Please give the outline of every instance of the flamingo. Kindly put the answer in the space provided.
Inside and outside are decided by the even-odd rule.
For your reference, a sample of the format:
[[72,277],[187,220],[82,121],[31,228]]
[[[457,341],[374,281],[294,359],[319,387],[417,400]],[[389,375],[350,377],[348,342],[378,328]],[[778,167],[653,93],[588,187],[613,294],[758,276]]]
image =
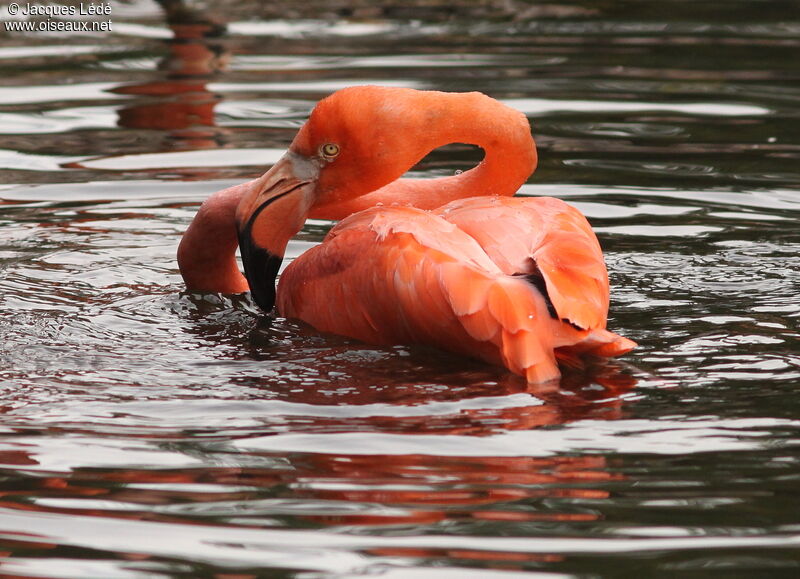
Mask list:
[[[560,378],[559,362],[579,365],[581,355],[616,356],[633,349],[637,344],[606,329],[610,286],[600,246],[586,219],[577,209],[554,197],[512,197],[536,168],[537,153],[526,116],[481,93],[452,93],[372,86],[342,88],[318,103],[282,158],[260,178],[215,193],[203,203],[179,244],[178,263],[188,291],[235,293],[250,291],[257,305],[268,313],[275,305],[280,316],[300,319],[322,332],[329,332],[380,345],[424,344],[505,367],[535,384]],[[400,178],[431,150],[452,143],[474,144],[484,149],[485,157],[476,167],[459,174],[431,179]],[[297,258],[283,272],[276,292],[275,282],[287,244],[309,218],[340,220],[321,243]],[[239,246],[245,275],[240,272],[234,253]]]

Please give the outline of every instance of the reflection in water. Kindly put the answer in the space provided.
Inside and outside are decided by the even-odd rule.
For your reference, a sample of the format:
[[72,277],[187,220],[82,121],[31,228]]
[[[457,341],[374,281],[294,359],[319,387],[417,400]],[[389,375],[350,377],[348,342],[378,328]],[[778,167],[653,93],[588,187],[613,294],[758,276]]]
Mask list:
[[[403,455],[243,452],[229,445],[219,426],[210,421],[203,437],[186,436],[203,431],[201,425],[179,432],[157,428],[164,411],[156,411],[152,425],[143,419],[146,404],[134,402],[125,426],[141,439],[158,441],[206,464],[201,468],[136,469],[72,468],[69,476],[44,473],[20,478],[17,485],[4,488],[0,508],[56,514],[157,522],[172,525],[210,523],[235,527],[323,527],[362,528],[384,527],[445,529],[452,525],[586,523],[599,519],[598,510],[569,505],[572,500],[602,500],[610,496],[605,484],[622,480],[621,474],[609,472],[605,456],[528,456],[510,457]],[[380,389],[358,376],[359,359],[344,364],[340,356],[360,351],[357,345],[317,348],[311,362],[318,373],[339,372],[326,389],[308,388],[272,392],[290,404],[279,415],[258,417],[259,428],[246,427],[238,436],[280,433],[290,427],[292,432],[384,432],[482,437],[509,430],[531,430],[583,419],[612,419],[620,417],[622,397],[636,382],[619,362],[594,365],[586,372],[566,373],[562,386],[535,393],[543,402],[503,406],[509,396],[525,395],[527,383],[477,363],[463,371],[447,373],[448,383],[435,386],[436,372],[446,372],[446,364],[435,371],[437,353],[421,351],[407,357],[418,379],[379,377]],[[559,556],[486,550],[382,547],[368,550],[376,557],[444,557],[483,561],[528,561],[559,560]],[[42,446],[35,453],[15,450],[0,454],[7,469],[13,464],[20,473],[53,460]],[[106,431],[103,427],[85,426],[51,412],[49,431],[92,439]],[[18,556],[58,548],[57,544],[13,534],[14,540],[4,542],[8,553]],[[363,416],[354,416],[350,409],[364,408]],[[264,387],[274,387],[274,381],[260,379]],[[422,407],[416,414],[401,410]],[[424,414],[428,406],[439,414]],[[122,559],[136,554],[119,552]],[[432,360],[413,361],[418,356]]]
[[[20,510],[47,514],[159,523],[177,529],[189,525],[213,523],[216,527],[245,528],[333,528],[405,532],[424,527],[435,533],[468,525],[512,524],[517,525],[587,524],[600,518],[598,510],[569,504],[577,500],[602,501],[610,495],[602,486],[621,478],[607,471],[604,457],[503,458],[471,458],[449,459],[422,456],[280,455],[238,455],[237,461],[259,463],[265,466],[222,467],[185,470],[115,470],[76,469],[69,477],[48,476],[25,479],[24,488],[6,490],[0,498],[0,508],[7,513]],[[368,551],[377,557],[459,558],[495,562],[558,559],[562,557],[501,550],[443,549],[434,545],[429,548],[377,547]],[[47,540],[49,533],[43,528],[40,535],[28,536],[12,532],[0,541],[8,556],[42,555],[49,550],[61,551],[58,544]],[[151,559],[149,554],[119,549],[116,555],[124,560],[132,556],[142,560]]]
[[[797,174],[800,92],[793,83],[799,39],[791,2],[736,2],[721,18],[711,3],[575,3],[469,2],[471,12],[425,0],[376,7],[373,1],[246,2],[219,2],[226,23],[180,2],[128,3],[112,15],[117,31],[104,36],[1,36],[0,118],[0,395],[0,575],[51,577],[435,577],[521,577],[533,571],[574,576],[700,576],[733,570],[744,577],[795,576],[800,565],[796,487],[800,474],[798,409],[800,240]],[[291,320],[262,318],[247,296],[183,295],[174,255],[180,235],[207,194],[250,177],[281,152],[312,104],[336,87],[378,82],[443,90],[483,90],[523,110],[533,121],[542,164],[523,194],[561,196],[587,213],[606,252],[614,289],[613,324],[642,345],[628,360],[658,377],[614,361],[566,374],[558,388],[535,388],[497,369],[420,348],[377,348],[317,333]],[[474,161],[466,147],[435,154],[416,169],[422,177],[450,173]],[[325,236],[328,223],[310,223],[288,249],[294,257]]]
[[220,147],[223,143],[224,131],[215,127],[214,108],[219,100],[218,96],[208,90],[207,83],[219,72],[225,69],[228,55],[221,38],[225,31],[224,26],[204,13],[189,8],[180,0],[159,0],[165,12],[167,24],[174,35],[167,43],[169,52],[161,62],[159,69],[165,72],[165,78],[152,80],[139,84],[126,84],[114,89],[115,93],[139,97],[137,103],[119,109],[119,126],[125,128],[163,131],[167,142],[167,149],[182,150],[211,149]]

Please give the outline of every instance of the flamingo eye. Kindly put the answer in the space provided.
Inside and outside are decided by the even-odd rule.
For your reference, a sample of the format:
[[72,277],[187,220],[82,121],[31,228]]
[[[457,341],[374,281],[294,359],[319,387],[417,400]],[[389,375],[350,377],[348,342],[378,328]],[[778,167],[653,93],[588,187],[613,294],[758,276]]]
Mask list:
[[340,147],[336,144],[332,143],[327,143],[320,147],[320,154],[328,160],[331,160],[337,156],[340,151]]

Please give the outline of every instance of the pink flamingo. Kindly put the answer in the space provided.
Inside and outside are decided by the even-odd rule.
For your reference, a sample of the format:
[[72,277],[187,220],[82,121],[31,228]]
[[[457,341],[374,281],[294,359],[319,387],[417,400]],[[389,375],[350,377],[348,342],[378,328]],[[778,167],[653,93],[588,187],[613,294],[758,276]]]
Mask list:
[[[218,192],[205,201],[182,239],[178,253],[180,269],[188,290],[233,293],[250,291],[258,305],[267,312],[275,305],[281,316],[301,319],[317,329],[377,344],[420,343],[502,365],[535,384],[560,377],[558,362],[577,363],[581,355],[616,356],[631,350],[635,343],[605,329],[610,295],[607,274],[599,243],[582,213],[556,198],[511,198],[536,167],[537,155],[526,116],[480,93],[447,93],[361,85],[342,90],[319,102],[282,159],[258,179]],[[434,148],[458,141],[483,147],[486,156],[478,166],[461,174],[433,179],[406,179],[401,176]],[[275,280],[289,239],[300,230],[307,218],[342,219],[321,243],[293,261],[282,274],[276,293]],[[239,246],[246,275],[240,272],[234,255]]]

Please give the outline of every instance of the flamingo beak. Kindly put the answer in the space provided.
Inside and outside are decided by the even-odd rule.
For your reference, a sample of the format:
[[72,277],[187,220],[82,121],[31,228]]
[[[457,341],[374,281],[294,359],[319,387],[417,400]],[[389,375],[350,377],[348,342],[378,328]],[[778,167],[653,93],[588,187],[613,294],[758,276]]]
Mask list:
[[288,240],[302,228],[314,199],[314,193],[320,167],[316,161],[289,151],[266,173],[254,182],[254,188],[241,199],[236,214],[240,251],[247,281],[254,299],[262,310],[269,312],[275,304],[276,294],[275,283]]

